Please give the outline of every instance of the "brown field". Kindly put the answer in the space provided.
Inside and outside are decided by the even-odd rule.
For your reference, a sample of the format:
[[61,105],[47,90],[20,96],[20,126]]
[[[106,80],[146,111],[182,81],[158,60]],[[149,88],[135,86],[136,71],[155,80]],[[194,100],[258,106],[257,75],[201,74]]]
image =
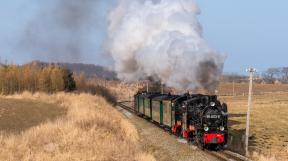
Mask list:
[[[283,93],[287,92],[288,94],[288,84],[254,84],[253,87],[253,93],[257,95],[261,94],[278,93]],[[220,83],[219,89],[218,90],[220,95],[233,95],[233,83]],[[234,94],[237,95],[247,95],[248,93],[248,83],[235,83],[234,86]]]
[[[11,161],[48,161],[63,161],[72,160],[79,161],[83,160],[98,161],[118,161],[135,160],[144,161],[154,160],[154,157],[143,152],[139,144],[139,136],[135,127],[120,113],[105,101],[103,98],[86,94],[67,94],[61,93],[53,95],[39,94],[32,95],[28,93],[5,97],[1,95],[0,109],[8,114],[4,119],[6,123],[12,122],[7,126],[1,126],[0,141],[1,146],[0,151],[0,160]],[[16,128],[22,129],[21,133],[9,132]],[[61,110],[60,115],[55,116],[54,112]],[[18,123],[13,124],[16,118]],[[66,114],[62,114],[63,108]],[[31,110],[31,116],[29,113]],[[3,115],[0,118],[2,119]]]
[[[287,118],[288,110],[288,94],[270,93],[272,94],[258,95],[253,96],[253,105],[251,113],[250,142],[249,150],[254,152],[254,158],[263,158],[259,160],[265,160],[265,158],[268,160],[288,160],[288,116]],[[235,150],[243,153],[244,144],[243,139],[245,131],[246,116],[247,106],[247,96],[222,96],[221,100],[228,103],[230,116],[229,121],[230,132],[234,139],[231,144],[231,147]]]
[[[249,150],[252,151],[253,158],[256,160],[288,160],[288,116],[287,118],[288,110],[288,84],[259,84],[253,83],[253,105],[251,113],[251,120]],[[233,94],[233,83],[220,83],[219,90],[220,99],[223,101],[228,103],[230,116],[229,119],[230,134],[234,139],[230,138],[230,148],[237,152],[244,153],[244,136],[245,132],[248,91],[248,83],[234,83],[234,97]]]
[[47,121],[52,121],[66,114],[66,109],[59,106],[55,104],[49,104],[26,99],[27,100],[11,99],[6,99],[0,98],[0,131],[3,133],[7,133],[8,136],[11,132],[16,134],[26,130],[34,126],[38,125]]

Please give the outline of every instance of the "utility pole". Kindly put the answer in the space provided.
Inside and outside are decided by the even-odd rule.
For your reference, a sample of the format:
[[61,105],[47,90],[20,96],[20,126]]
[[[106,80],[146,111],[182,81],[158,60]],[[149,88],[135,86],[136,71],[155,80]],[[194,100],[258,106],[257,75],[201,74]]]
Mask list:
[[247,116],[246,125],[245,142],[245,152],[246,156],[249,156],[248,145],[249,139],[249,135],[250,119],[250,115],[252,103],[252,96],[253,92],[252,94],[253,84],[253,76],[256,71],[257,70],[253,68],[249,68],[248,70],[247,68],[247,73],[248,71],[250,75],[249,78],[249,88],[248,103]]
[[235,81],[233,79],[233,97],[235,97]]

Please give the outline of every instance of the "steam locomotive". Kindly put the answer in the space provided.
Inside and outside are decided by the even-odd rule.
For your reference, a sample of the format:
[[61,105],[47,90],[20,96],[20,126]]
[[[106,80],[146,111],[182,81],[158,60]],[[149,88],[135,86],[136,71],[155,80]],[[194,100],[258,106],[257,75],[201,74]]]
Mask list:
[[190,143],[194,143],[202,149],[211,149],[209,148],[218,149],[222,149],[226,146],[227,142],[228,132],[228,128],[227,124],[228,120],[227,106],[225,103],[221,104],[218,100],[216,96],[193,94],[176,95],[155,93],[142,92],[138,92],[134,97],[135,111],[141,116],[155,123],[161,127],[178,136],[187,139]]

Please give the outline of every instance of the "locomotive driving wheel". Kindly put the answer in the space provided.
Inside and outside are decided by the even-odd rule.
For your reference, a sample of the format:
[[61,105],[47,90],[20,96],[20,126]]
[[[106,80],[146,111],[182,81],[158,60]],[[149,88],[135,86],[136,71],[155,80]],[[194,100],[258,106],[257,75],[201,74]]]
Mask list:
[[176,135],[177,137],[181,137],[182,135],[181,131],[182,133],[182,129],[178,127],[176,130]]
[[196,142],[199,149],[204,150],[205,146],[203,142],[201,133],[197,133],[196,138]]

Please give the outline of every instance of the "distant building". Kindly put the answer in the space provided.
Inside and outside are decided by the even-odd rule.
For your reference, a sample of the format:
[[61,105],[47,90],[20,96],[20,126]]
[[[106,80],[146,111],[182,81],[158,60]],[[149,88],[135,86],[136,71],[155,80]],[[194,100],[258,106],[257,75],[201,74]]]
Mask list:
[[276,80],[272,83],[275,84],[279,84],[277,85],[282,84],[282,82],[278,80]]

